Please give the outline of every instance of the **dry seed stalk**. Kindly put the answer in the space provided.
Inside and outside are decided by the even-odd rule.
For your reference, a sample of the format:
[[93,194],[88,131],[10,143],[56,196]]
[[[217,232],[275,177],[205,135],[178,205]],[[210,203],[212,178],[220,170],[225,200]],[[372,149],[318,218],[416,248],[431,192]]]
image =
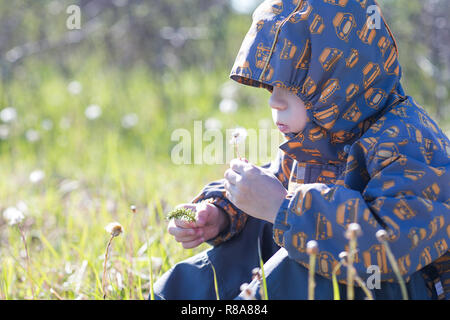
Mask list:
[[114,237],[112,234],[107,245],[105,254],[103,270],[102,282],[102,286],[103,298],[104,300],[106,297],[106,289],[105,291],[106,278],[107,262],[109,254],[109,249],[111,245],[112,241]]
[[394,272],[398,280],[401,289],[402,295],[403,300],[408,300],[408,296],[406,286],[402,276],[399,269],[396,259],[391,250],[387,240],[388,239],[388,235],[386,231],[382,229],[378,231],[377,230],[376,236],[378,240],[384,247],[386,251],[387,256],[392,266]]
[[350,223],[347,228],[345,235],[349,242],[349,253],[347,259],[347,300],[354,300],[354,286],[353,286],[355,275],[355,269],[353,268],[354,256],[356,252],[357,244],[357,239],[362,233],[360,225],[356,223]]
[[26,240],[26,238],[24,232],[21,227],[20,222],[17,226],[21,236],[22,240],[22,241],[24,244],[25,251],[26,255],[27,266],[27,270],[28,278],[29,280],[32,293],[32,297],[34,301],[35,298],[35,294],[33,281],[31,273],[31,260],[29,255],[28,246]]
[[318,245],[317,241],[313,240],[312,240],[307,243],[307,247],[306,251],[309,256],[309,270],[308,291],[308,300],[314,300],[315,280],[314,278],[315,274],[316,255],[318,254]]
[[105,228],[106,231],[111,235],[107,245],[105,254],[103,270],[102,285],[103,299],[107,298],[106,297],[106,289],[105,291],[106,278],[107,262],[109,254],[109,250],[113,239],[118,236],[123,232],[123,227],[117,222],[113,222],[108,224]]

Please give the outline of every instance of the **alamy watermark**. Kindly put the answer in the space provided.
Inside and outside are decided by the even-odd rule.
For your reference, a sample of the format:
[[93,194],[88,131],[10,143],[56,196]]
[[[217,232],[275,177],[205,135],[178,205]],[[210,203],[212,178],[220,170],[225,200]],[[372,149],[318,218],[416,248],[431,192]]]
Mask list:
[[171,151],[171,159],[174,164],[224,164],[239,156],[245,157],[250,163],[264,163],[269,162],[276,157],[279,147],[283,140],[278,129],[261,128],[255,129],[246,129],[246,143],[240,143],[237,147],[237,153],[231,141],[236,128],[232,129],[225,129],[225,135],[221,129],[210,128],[204,130],[203,121],[197,119],[193,124],[193,132],[185,128],[179,128],[174,130],[171,135],[171,141],[176,142]]
[[381,11],[378,5],[369,5],[366,11],[368,15],[367,23],[370,30],[375,29],[381,29]]
[[66,20],[66,25],[67,29],[72,30],[80,30],[81,28],[81,10],[79,6],[77,5],[71,5],[67,7],[66,12],[69,15]]
[[375,265],[371,265],[366,269],[366,273],[371,274],[367,279],[366,281],[366,285],[368,289],[381,289],[381,275],[379,266]]

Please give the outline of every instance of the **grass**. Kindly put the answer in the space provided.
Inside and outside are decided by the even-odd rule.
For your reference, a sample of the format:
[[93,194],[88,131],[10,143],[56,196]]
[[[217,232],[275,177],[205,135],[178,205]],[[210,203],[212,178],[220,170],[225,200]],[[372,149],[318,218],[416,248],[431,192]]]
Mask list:
[[261,293],[262,300],[269,300],[269,298],[267,284],[264,268],[264,263],[262,257],[261,246],[261,242],[259,237],[258,240],[258,251],[259,267],[261,271],[261,281],[262,279],[261,287],[262,295]]
[[[228,69],[206,75],[198,71],[188,70],[182,74],[170,74],[158,81],[141,69],[131,70],[125,75],[113,69],[98,68],[91,60],[72,77],[63,77],[57,70],[31,60],[23,68],[34,71],[11,82],[4,82],[0,88],[0,111],[9,105],[17,110],[17,119],[12,123],[0,123],[9,128],[9,137],[0,141],[0,172],[2,179],[0,186],[0,213],[12,206],[26,205],[23,228],[30,259],[30,278],[27,269],[27,260],[20,234],[0,217],[0,299],[32,299],[34,294],[36,299],[102,299],[102,277],[105,248],[108,235],[103,228],[112,220],[122,224],[125,230],[124,237],[117,237],[109,254],[107,266],[108,283],[113,290],[108,291],[107,299],[146,299],[152,295],[153,283],[175,263],[209,247],[206,243],[195,249],[184,250],[166,231],[165,214],[181,203],[190,202],[206,183],[221,178],[228,165],[174,165],[170,159],[170,151],[175,143],[170,139],[173,129],[185,128],[193,132],[193,121],[215,118],[221,121],[223,130],[237,126],[258,128],[258,119],[271,117],[266,95],[260,90],[238,89],[241,102],[237,114],[226,114],[219,111],[221,85],[228,81]],[[87,106],[95,103],[101,107],[102,115],[94,120],[87,119],[84,113]],[[139,120],[134,127],[127,129],[120,125],[125,114],[135,113]],[[71,96],[66,87],[73,79],[82,83],[82,93]],[[33,170],[42,170],[46,175],[40,182],[32,183],[28,177]],[[34,128],[39,134],[39,139],[33,143],[27,140],[26,131]],[[42,127],[43,120],[51,120],[51,129]],[[250,102],[267,108],[255,109],[249,106]],[[136,205],[136,213],[130,213],[130,205]]]
[[[141,299],[154,298],[153,285],[161,275],[177,262],[189,257],[209,247],[206,243],[194,249],[185,250],[166,231],[165,214],[179,204],[191,201],[206,183],[222,178],[227,165],[176,165],[171,162],[170,153],[175,142],[171,141],[171,133],[177,128],[185,128],[193,132],[193,120],[219,119],[222,124],[222,130],[235,127],[258,128],[261,119],[271,122],[271,113],[267,103],[269,95],[265,90],[238,86],[237,99],[240,108],[233,114],[220,113],[219,108],[221,86],[228,81],[228,68],[206,74],[192,69],[155,76],[141,68],[132,69],[125,74],[114,69],[102,68],[93,60],[88,60],[70,77],[62,76],[58,69],[30,58],[12,81],[3,81],[0,87],[0,110],[10,105],[17,110],[16,122],[1,125],[9,130],[9,135],[0,141],[0,212],[11,206],[21,207],[26,215],[23,225],[24,239],[0,217],[0,299],[73,299],[103,299],[102,275],[107,234],[103,228],[111,221],[121,222],[127,234],[114,240],[114,249],[109,254],[107,266],[108,282],[113,290],[108,291],[108,299]],[[98,104],[103,112],[96,120],[88,120],[84,113],[87,105]],[[126,129],[120,124],[126,114],[135,114],[139,120],[135,126]],[[78,95],[71,95],[66,88],[73,79],[82,83],[82,92]],[[32,183],[29,178],[30,173],[38,169],[46,174],[40,182]],[[39,140],[32,142],[26,139],[26,132],[31,129],[39,133]],[[265,159],[260,158],[259,166],[270,159],[270,152]],[[130,205],[136,205],[136,213],[129,212]],[[29,252],[29,262],[24,247],[24,241]]]

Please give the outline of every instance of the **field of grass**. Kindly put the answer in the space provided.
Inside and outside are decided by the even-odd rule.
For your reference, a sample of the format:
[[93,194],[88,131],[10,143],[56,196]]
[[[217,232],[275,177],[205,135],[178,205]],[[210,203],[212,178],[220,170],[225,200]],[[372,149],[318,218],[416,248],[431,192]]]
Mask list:
[[[187,70],[180,73],[152,74],[144,68],[129,70],[125,75],[114,68],[102,68],[91,59],[77,69],[76,75],[69,78],[56,68],[43,64],[37,59],[29,59],[14,80],[4,82],[0,88],[0,205],[0,213],[14,206],[24,213],[25,219],[19,226],[9,226],[4,216],[0,216],[0,299],[103,299],[102,284],[103,263],[109,235],[104,229],[107,224],[114,221],[121,223],[125,232],[112,240],[107,267],[108,282],[106,299],[147,299],[150,291],[150,274],[155,280],[177,262],[207,248],[206,243],[195,249],[184,250],[167,232],[164,215],[180,203],[188,202],[210,181],[222,178],[226,164],[176,165],[171,162],[171,150],[176,142],[171,141],[171,133],[179,127],[192,131],[194,121],[212,119],[221,124],[223,130],[238,126],[257,129],[263,124],[272,126],[270,109],[267,104],[269,93],[263,90],[239,86],[233,94],[238,104],[237,112],[220,112],[219,105],[224,93],[224,84],[229,84],[227,69],[210,72]],[[136,205],[136,213],[131,212],[130,205]]]
[[[271,114],[267,105],[268,93],[258,90],[240,88],[238,92],[240,104],[236,113],[224,113],[219,110],[222,85],[228,81],[228,69],[205,74],[198,70],[156,77],[142,68],[131,70],[125,76],[114,69],[101,69],[93,62],[87,63],[78,70],[78,76],[69,79],[55,68],[41,65],[38,60],[30,59],[23,68],[23,72],[13,81],[5,82],[0,89],[0,113],[3,109],[0,131],[0,213],[14,206],[24,213],[26,219],[19,225],[25,237],[29,259],[18,226],[9,226],[4,216],[0,215],[0,299],[102,299],[102,276],[105,251],[109,236],[104,228],[109,222],[118,221],[126,231],[112,241],[107,267],[108,281],[107,299],[146,299],[150,291],[150,271],[155,280],[178,261],[207,248],[207,243],[195,249],[185,250],[166,231],[164,215],[179,203],[188,202],[210,181],[222,178],[226,165],[176,165],[171,162],[170,153],[175,142],[171,141],[171,132],[178,127],[192,130],[194,120],[218,119],[224,129],[238,126],[257,128],[259,119],[270,120]],[[131,213],[130,205],[136,205],[137,213]]]

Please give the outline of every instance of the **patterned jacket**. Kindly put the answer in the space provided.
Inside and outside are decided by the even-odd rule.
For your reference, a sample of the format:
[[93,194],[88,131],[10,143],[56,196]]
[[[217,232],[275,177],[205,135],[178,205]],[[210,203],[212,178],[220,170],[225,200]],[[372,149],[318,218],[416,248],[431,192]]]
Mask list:
[[[400,83],[401,73],[396,42],[382,15],[374,29],[370,25],[378,11],[374,0],[269,0],[262,3],[253,14],[253,22],[243,42],[230,75],[231,79],[247,85],[264,88],[272,92],[274,86],[289,89],[305,102],[309,120],[303,132],[285,134],[286,141],[281,144],[277,160],[262,167],[270,169],[289,191],[281,206],[273,227],[275,242],[287,250],[291,258],[308,268],[307,241],[315,239],[319,245],[317,273],[329,278],[341,251],[348,249],[348,240],[343,236],[349,223],[356,222],[360,224],[363,234],[359,239],[355,267],[361,277],[367,276],[366,268],[371,265],[379,265],[383,281],[397,281],[384,249],[376,239],[375,232],[382,228],[388,231],[390,245],[404,279],[440,258],[440,273],[450,270],[448,260],[450,197],[450,141],[422,107],[405,94]],[[242,229],[248,215],[227,200],[222,179],[208,184],[191,202],[197,202],[207,199],[227,212],[231,220],[230,228],[209,243],[216,245],[227,240]],[[338,281],[345,283],[346,276],[344,270],[338,274]],[[447,291],[450,284],[447,280],[444,284]]]

